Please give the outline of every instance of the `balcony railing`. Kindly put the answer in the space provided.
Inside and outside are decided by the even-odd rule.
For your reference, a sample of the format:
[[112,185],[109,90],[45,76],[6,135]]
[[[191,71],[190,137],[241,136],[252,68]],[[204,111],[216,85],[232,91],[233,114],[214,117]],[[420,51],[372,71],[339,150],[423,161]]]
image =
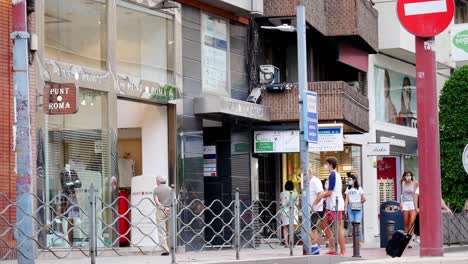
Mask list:
[[[312,82],[308,84],[308,90],[317,92],[319,97],[319,120],[321,123],[334,122],[341,122],[345,124],[345,131],[353,133],[360,132],[360,133],[369,131],[369,103],[367,97],[361,93],[355,88],[342,81],[328,81],[326,82]],[[281,121],[285,122],[292,121],[298,121],[299,117],[298,94],[298,88],[282,93],[265,93],[262,104],[271,108],[271,121]]]

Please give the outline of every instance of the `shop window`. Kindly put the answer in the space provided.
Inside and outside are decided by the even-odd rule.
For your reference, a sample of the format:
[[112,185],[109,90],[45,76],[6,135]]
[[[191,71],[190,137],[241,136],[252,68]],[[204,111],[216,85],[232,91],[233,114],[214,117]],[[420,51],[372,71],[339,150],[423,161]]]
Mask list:
[[386,69],[378,67],[375,67],[375,82],[376,104],[375,102],[376,116],[376,120],[387,122],[404,126],[417,128],[416,88],[416,81],[413,77]]
[[[76,114],[64,115],[45,115],[44,142],[46,172],[45,191],[44,195],[51,208],[46,211],[46,223],[51,225],[55,233],[48,235],[48,247],[67,247],[71,244],[75,246],[86,246],[87,236],[81,230],[89,230],[89,189],[92,183],[97,193],[98,213],[102,211],[102,201],[109,203],[111,192],[108,187],[112,181],[109,176],[109,152],[108,123],[108,105],[106,93],[80,88],[78,102],[79,109]],[[102,238],[107,236],[103,230],[102,221],[98,221],[99,246],[112,241]],[[109,221],[109,214],[97,216],[105,222]],[[65,239],[56,239],[57,234],[66,234]]]
[[361,186],[363,182],[361,174],[361,146],[353,145],[344,145],[344,151],[336,152],[321,152],[320,157],[320,179],[325,180],[329,177],[329,172],[325,170],[323,165],[326,164],[326,159],[330,157],[335,157],[338,161],[338,165],[337,170],[340,174],[343,182],[343,186],[345,186],[346,179],[348,174],[352,174],[356,176],[361,184]]
[[[145,86],[170,86],[174,83],[173,79],[174,67],[174,44],[173,23],[172,16],[150,10],[145,8],[141,8],[131,4],[120,2],[117,8],[117,65],[119,74],[123,74],[139,80],[137,82],[145,81],[155,83],[155,84]],[[142,93],[148,93],[150,97],[151,91],[143,89]]]
[[[343,192],[346,187],[347,174],[349,173],[355,175],[358,179],[362,187],[363,183],[361,169],[362,147],[357,145],[344,145],[344,151],[336,152],[327,152],[315,153],[313,152],[309,153],[309,168],[311,168],[313,174],[317,175],[324,184],[330,173],[324,169],[324,164],[326,163],[326,159],[330,157],[335,157],[338,161],[337,171],[341,176],[343,184]],[[289,180],[294,183],[294,190],[300,193],[302,188],[301,183],[301,176],[300,153],[287,153],[282,155],[282,183],[280,192],[284,190],[284,183]]]
[[207,14],[202,14],[202,87],[204,92],[208,92],[226,95],[228,94],[228,45],[228,26],[227,21]]
[[49,59],[74,64],[80,65],[96,69],[105,69],[106,65],[106,6],[103,1],[93,0],[76,0],[72,1],[54,0],[44,0],[45,49],[45,57]]

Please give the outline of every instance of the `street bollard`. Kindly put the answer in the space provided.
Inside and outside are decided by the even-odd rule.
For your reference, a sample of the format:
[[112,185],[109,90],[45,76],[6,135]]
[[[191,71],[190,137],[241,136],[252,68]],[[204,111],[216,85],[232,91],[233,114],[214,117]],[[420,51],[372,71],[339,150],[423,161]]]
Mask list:
[[235,244],[236,256],[236,260],[240,260],[240,238],[241,240],[240,233],[240,201],[239,188],[236,188],[235,197]]
[[338,255],[339,253],[338,249],[339,245],[338,240],[338,226],[340,223],[339,224],[338,209],[338,197],[336,197],[335,206],[335,215],[334,219],[335,229],[335,235],[334,233],[335,239],[335,255]]
[[294,201],[295,200],[291,199],[289,201],[289,244],[290,256],[293,256],[294,234],[294,205],[295,207]]
[[361,257],[360,254],[360,243],[359,239],[360,229],[360,222],[354,222],[350,223],[353,225],[353,256],[351,257]]
[[387,241],[390,241],[392,238],[394,231],[395,225],[395,221],[387,221]]
[[175,264],[176,262],[177,237],[177,200],[174,185],[171,185],[170,202],[169,224],[169,246],[171,258],[171,264]]

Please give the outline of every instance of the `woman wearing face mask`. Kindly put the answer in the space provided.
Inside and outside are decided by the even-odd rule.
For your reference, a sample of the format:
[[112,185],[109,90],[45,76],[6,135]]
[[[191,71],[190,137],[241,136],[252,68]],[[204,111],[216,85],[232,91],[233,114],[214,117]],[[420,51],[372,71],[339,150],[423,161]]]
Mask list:
[[419,188],[418,183],[414,179],[413,173],[411,171],[407,171],[403,173],[400,181],[401,189],[400,204],[400,208],[403,212],[405,228],[405,232],[409,232],[410,229],[414,222],[416,218],[417,213],[416,209],[417,207],[414,202],[415,198],[415,191]]
[[[350,174],[347,179],[347,184],[348,186],[345,192],[346,196],[345,203],[345,208],[348,208],[344,212],[348,214],[352,234],[354,232],[352,222],[362,222],[362,206],[366,199],[363,190],[360,186],[355,176]],[[360,225],[359,236],[360,241],[363,241],[362,234],[362,225]]]

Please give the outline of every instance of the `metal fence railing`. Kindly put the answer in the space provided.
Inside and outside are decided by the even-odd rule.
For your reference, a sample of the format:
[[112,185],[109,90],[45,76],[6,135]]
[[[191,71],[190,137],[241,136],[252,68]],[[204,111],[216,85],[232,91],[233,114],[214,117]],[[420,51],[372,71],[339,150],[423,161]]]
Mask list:
[[[337,227],[333,219],[313,211],[311,219],[302,215],[299,203],[290,202],[287,208],[280,208],[280,204],[275,201],[265,204],[258,201],[244,201],[240,199],[238,190],[233,198],[227,201],[215,200],[209,203],[183,195],[176,195],[175,191],[171,191],[170,208],[158,208],[152,198],[152,193],[136,201],[118,196],[109,203],[102,195],[98,195],[93,185],[77,199],[74,194],[60,194],[47,200],[31,193],[36,204],[33,212],[23,212],[27,217],[32,218],[35,226],[33,236],[27,236],[29,242],[33,241],[36,248],[35,258],[89,258],[91,263],[95,263],[97,257],[131,255],[152,255],[168,252],[174,264],[179,252],[191,252],[231,250],[239,260],[243,251],[265,249],[290,249],[282,252],[286,255],[294,255],[294,247],[302,245],[304,239],[303,234],[313,238],[310,231],[303,228],[303,223],[307,218],[316,229],[321,244],[327,242],[332,245],[337,245],[335,233]],[[0,205],[5,205],[0,210],[0,260],[15,259],[19,256],[26,257],[31,255],[24,254],[22,245],[18,245],[15,236],[20,229],[21,219],[15,219],[16,210],[20,210],[17,201],[0,192]],[[287,218],[290,224],[287,230],[288,238],[284,237],[286,233],[282,224]],[[329,237],[325,238],[324,233],[328,233]]]
[[452,215],[445,213],[443,215],[443,234],[444,244],[450,245],[454,244],[458,244],[463,245],[468,244],[468,211],[454,211]]

